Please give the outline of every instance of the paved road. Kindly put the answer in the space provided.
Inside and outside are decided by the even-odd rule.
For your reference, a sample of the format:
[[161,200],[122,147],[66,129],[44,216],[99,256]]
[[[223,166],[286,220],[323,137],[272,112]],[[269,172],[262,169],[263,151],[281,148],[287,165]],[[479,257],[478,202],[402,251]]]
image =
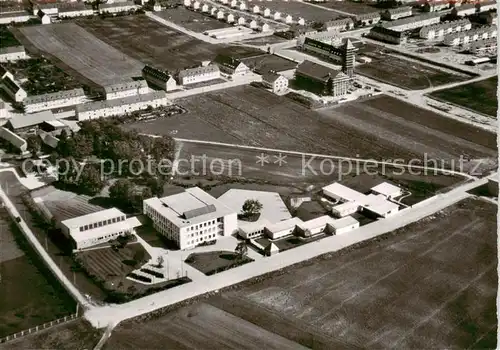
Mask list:
[[222,272],[202,281],[196,281],[168,290],[164,291],[121,305],[112,305],[88,310],[84,317],[97,327],[103,327],[111,324],[116,325],[120,322],[179,302],[209,292],[213,292],[225,287],[235,284],[271,271],[275,271],[299,262],[330,252],[339,250],[354,244],[400,228],[437,212],[457,202],[470,196],[466,191],[486,183],[488,179],[484,178],[470,182],[454,189],[447,193],[438,195],[407,209],[401,211],[393,216],[359,228],[344,235],[328,237],[320,241],[299,247],[237,268]]

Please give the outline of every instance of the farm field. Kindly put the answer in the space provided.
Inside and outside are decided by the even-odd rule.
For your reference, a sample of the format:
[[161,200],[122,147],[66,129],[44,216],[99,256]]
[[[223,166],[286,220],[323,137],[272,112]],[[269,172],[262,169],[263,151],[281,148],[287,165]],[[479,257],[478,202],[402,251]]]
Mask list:
[[497,90],[498,77],[497,76],[477,82],[475,82],[448,89],[436,91],[430,94],[431,97],[435,97],[446,102],[450,102],[484,114],[496,117],[498,105]]
[[283,58],[275,55],[265,54],[262,55],[244,59],[240,60],[251,69],[255,69],[256,73],[260,74],[268,72],[272,70],[278,72],[294,69],[297,67],[297,63]]
[[[496,296],[498,287],[496,237],[496,206],[486,201],[467,199],[436,214],[376,239],[288,268],[283,272],[245,283],[203,301],[145,321],[141,319],[125,322],[114,330],[105,348],[131,348],[140,346],[154,348],[161,344],[170,344],[174,348],[196,348],[199,343],[186,343],[187,339],[206,342],[204,348],[221,348],[213,343],[224,339],[228,328],[221,326],[222,336],[213,336],[211,324],[221,324],[220,314],[231,316],[232,330],[243,321],[309,348],[320,349],[342,349],[367,348],[470,348],[496,348],[496,340],[492,333],[496,331]],[[246,336],[247,332],[243,330],[238,333],[240,337]],[[262,344],[255,344],[252,349],[262,348]]]
[[316,4],[327,9],[337,10],[349,13],[356,15],[376,12],[380,12],[382,9],[376,8],[378,7],[368,5],[363,3],[348,0],[344,1],[328,1]]
[[288,349],[307,349],[298,344],[241,319],[210,305],[201,303],[196,305],[177,310],[159,319],[138,323],[128,322],[115,328],[111,336],[104,346],[104,350],[119,349],[156,348],[181,349],[185,350],[190,349],[194,350],[201,349],[271,349],[275,350]]
[[97,37],[126,54],[142,62],[169,71],[173,71],[200,64],[204,60],[213,60],[217,54],[230,54],[236,57],[249,57],[263,54],[260,50],[240,46],[218,45],[209,44],[167,27],[143,15],[118,17],[102,20],[78,20],[79,24]]
[[232,27],[232,25],[222,21],[217,20],[214,18],[206,15],[202,13],[189,10],[184,7],[179,6],[179,7],[164,10],[160,12],[156,12],[155,15],[172,22],[194,32],[202,33],[203,32],[209,30]]
[[17,29],[27,42],[43,53],[56,59],[66,67],[97,85],[107,85],[131,80],[131,78],[141,76],[141,70],[144,65],[128,56],[120,50],[108,45],[75,23],[57,23],[57,24],[23,27]]
[[355,67],[357,73],[379,81],[409,90],[418,90],[450,83],[464,81],[471,78],[468,76],[450,73],[416,62],[397,57],[382,50],[382,52],[378,51],[366,52],[362,54],[371,58],[373,62],[362,64]]
[[291,15],[295,23],[299,18],[303,18],[309,23],[317,22],[322,23],[343,17],[340,14],[313,6],[311,6],[305,3],[296,1],[272,1],[274,2],[269,2],[262,6],[261,12],[266,8],[270,8],[271,12],[278,11],[282,13],[282,15]]
[[[493,134],[486,133],[464,124],[441,131],[435,124],[455,125],[446,118],[425,110],[417,108],[388,97],[379,97],[363,102],[355,102],[318,112],[307,109],[285,97],[280,97],[261,89],[250,86],[243,86],[200,95],[175,101],[189,112],[175,118],[139,123],[127,124],[126,128],[134,128],[145,133],[170,135],[181,138],[249,145],[288,150],[370,159],[391,159],[400,158],[407,160],[425,155],[447,160],[457,158],[465,154],[474,158],[495,157],[496,151]],[[373,124],[375,120],[384,123],[373,128],[360,127],[368,123]],[[343,115],[344,111],[359,113],[360,109],[364,114]],[[480,134],[484,140],[470,138]],[[409,113],[401,108],[409,108],[413,113]],[[430,141],[425,144],[422,140]]]
[[0,273],[2,280],[2,286],[0,290],[0,338],[68,315],[75,312],[76,304],[70,296],[51,273],[25,240],[23,235],[12,222],[7,212],[3,209],[0,213],[1,237],[1,248]]
[[21,338],[18,340],[1,345],[3,350],[30,349],[59,349],[64,350],[87,349],[91,349],[95,347],[101,338],[103,331],[95,329],[84,319],[81,318],[74,321],[69,322],[41,332]]

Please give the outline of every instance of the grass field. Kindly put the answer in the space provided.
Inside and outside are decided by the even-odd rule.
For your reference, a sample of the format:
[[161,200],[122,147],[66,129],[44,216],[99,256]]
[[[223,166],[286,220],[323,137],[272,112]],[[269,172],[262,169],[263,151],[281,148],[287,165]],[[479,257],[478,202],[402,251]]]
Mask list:
[[497,92],[498,77],[497,76],[477,82],[475,82],[448,89],[436,91],[430,94],[431,97],[435,97],[446,102],[450,102],[484,114],[496,117],[498,105]]
[[95,329],[84,319],[80,319],[64,324],[55,327],[32,335],[21,338],[15,341],[4,344],[0,347],[5,350],[26,349],[58,349],[62,350],[91,349],[95,347],[101,338],[103,331]]
[[325,8],[346,12],[355,15],[368,13],[379,12],[382,10],[374,6],[370,6],[369,4],[348,0],[344,1],[328,1],[316,4]]
[[[454,205],[443,211],[382,237],[336,253],[328,254],[260,280],[242,284],[239,288],[223,292],[201,303],[179,309],[153,320],[126,322],[115,329],[106,348],[133,348],[139,346],[151,348],[162,346],[183,349],[199,348],[202,340],[204,348],[219,348],[227,333],[220,318],[221,313],[231,318],[231,329],[241,329],[236,340],[249,336],[250,330],[236,327],[242,322],[248,322],[269,332],[309,348],[322,349],[389,348],[412,349],[473,348],[496,348],[496,295],[498,286],[496,240],[496,206],[487,202],[469,199]],[[221,324],[222,335],[214,336],[212,324]],[[263,345],[249,346],[237,347],[256,349]],[[199,328],[192,323],[208,325]]]
[[2,287],[0,291],[0,337],[6,336],[68,315],[75,311],[76,304],[47,268],[30,246],[24,239],[23,235],[11,221],[6,211],[2,210],[0,214],[1,234],[2,241],[0,245],[6,244],[10,248],[7,255],[2,255],[0,262],[0,272]]
[[185,262],[196,269],[208,276],[233,268],[234,268],[253,261],[253,259],[246,257],[239,259],[237,255],[233,252],[227,251],[210,251],[212,252],[195,253],[191,254],[186,258]]
[[204,60],[213,60],[217,54],[228,54],[238,57],[249,57],[262,54],[260,50],[240,46],[212,45],[171,29],[143,15],[127,16],[103,20],[79,20],[78,23],[99,38],[127,55],[140,61],[144,64],[149,64],[162,69],[173,71],[200,64]]
[[[120,50],[112,47],[95,37],[87,31],[74,23],[59,23],[48,25],[23,27],[18,29],[24,38],[39,50],[48,55],[53,57],[78,74],[98,85],[106,85],[131,80],[131,78],[141,76],[141,70],[144,65],[128,56]],[[133,21],[136,17],[131,16]]]
[[297,68],[297,63],[280,57],[275,55],[264,54],[262,55],[253,57],[241,60],[243,63],[252,69],[254,69],[258,74],[262,74],[268,72],[272,70],[277,72],[289,70]]
[[272,13],[279,10],[282,14],[291,15],[296,22],[300,16],[310,23],[317,22],[322,23],[336,19],[343,16],[335,12],[326,10],[313,6],[311,6],[305,3],[296,1],[272,1],[274,2],[269,2],[262,6],[261,12],[265,8],[269,8]]
[[410,90],[415,90],[424,89],[449,83],[464,81],[471,78],[468,76],[449,73],[417,62],[397,57],[382,50],[383,51],[364,52],[364,55],[370,57],[372,62],[356,66],[357,73],[379,81]]
[[249,86],[244,86],[205,94],[176,101],[189,112],[177,117],[143,123],[127,124],[127,128],[136,128],[145,133],[172,135],[181,138],[241,144],[296,151],[375,159],[390,159],[401,158],[407,160],[425,155],[447,160],[467,154],[474,158],[493,157],[497,154],[494,134],[481,131],[466,124],[453,122],[446,118],[423,109],[418,108],[389,97],[378,97],[367,101],[345,104],[337,108],[321,110],[320,113],[307,109],[285,97],[280,97],[261,89]]
[[233,26],[225,22],[214,19],[214,18],[200,12],[191,11],[184,7],[179,6],[179,7],[164,10],[160,12],[156,12],[155,15],[172,22],[194,32],[202,33],[203,32],[209,30],[232,27]]

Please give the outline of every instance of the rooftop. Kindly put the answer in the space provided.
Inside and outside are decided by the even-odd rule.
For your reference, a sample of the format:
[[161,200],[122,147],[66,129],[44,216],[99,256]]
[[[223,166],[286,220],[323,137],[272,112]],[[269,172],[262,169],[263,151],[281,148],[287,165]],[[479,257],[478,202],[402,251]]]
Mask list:
[[114,233],[131,229],[142,225],[140,221],[136,217],[132,217],[122,221],[113,223],[92,229],[81,231],[72,232],[71,235],[73,239],[77,242],[94,238],[98,238],[106,235],[107,234]]
[[99,101],[82,104],[77,105],[76,109],[77,113],[83,112],[103,109],[110,108],[118,106],[151,101],[159,99],[166,98],[166,91],[155,91],[150,93],[137,95],[121,98],[109,100]]
[[99,5],[99,9],[108,8],[116,8],[125,7],[129,7],[138,6],[132,1],[126,1],[124,2],[118,2],[107,4],[109,3],[104,3]]
[[148,65],[147,65],[143,68],[142,73],[146,75],[149,75],[155,78],[163,81],[167,81],[173,77],[166,71],[164,71]]
[[8,47],[0,48],[0,55],[5,54],[16,53],[20,53],[25,52],[24,46],[10,46]]
[[54,101],[69,98],[81,97],[85,96],[84,90],[81,87],[76,89],[68,90],[64,91],[60,91],[53,93],[42,94],[42,95],[29,96],[23,101],[24,105],[41,103],[50,101]]
[[111,93],[130,90],[135,89],[143,88],[148,86],[146,81],[144,80],[136,80],[138,81],[134,81],[122,83],[106,86],[104,89],[106,93]]
[[339,77],[346,76],[339,70],[335,70],[313,62],[305,60],[297,67],[296,73],[302,74],[312,78],[326,82],[330,79],[333,79]]
[[53,114],[52,111],[48,110],[46,111],[42,111],[37,113],[21,115],[13,115],[9,122],[13,129],[20,129],[26,127],[38,125],[46,121],[52,120],[56,119]]
[[383,182],[373,187],[371,190],[380,194],[387,196],[392,196],[396,194],[401,193],[401,188],[390,183],[386,182]]
[[356,201],[361,202],[365,200],[366,196],[365,194],[361,193],[350,188],[337,182],[329,185],[322,188],[323,192],[328,195],[328,192],[332,193],[346,201]]
[[336,220],[330,216],[326,215],[319,217],[302,223],[297,225],[298,226],[303,230],[310,230],[315,229],[324,225],[328,224],[332,225]]
[[2,80],[2,82],[6,88],[7,87],[12,93],[17,93],[21,88],[19,85],[7,76],[5,76]]
[[125,216],[125,214],[116,208],[106,209],[101,211],[88,214],[70,219],[62,221],[61,224],[70,229],[78,228],[88,224],[90,224],[114,218],[121,216]]
[[159,198],[154,197],[143,201],[148,204],[174,224],[179,227],[184,227],[221,217],[234,213],[234,211],[227,207],[219,200],[213,197],[198,187],[187,188],[186,191],[175,195]]
[[391,211],[397,209],[399,209],[399,205],[394,203],[387,200],[384,195],[379,195],[372,194],[368,195],[363,203],[361,203],[363,207],[368,209],[373,212],[381,216],[382,216]]
[[220,68],[216,65],[210,64],[210,65],[192,68],[188,68],[180,71],[178,75],[179,79],[186,77],[195,76],[202,74],[209,73],[218,72]]
[[347,216],[339,219],[337,219],[330,223],[331,226],[335,229],[340,229],[349,226],[357,224],[359,224],[359,223],[356,219],[351,216]]
[[285,230],[293,228],[296,226],[304,224],[303,223],[303,222],[300,218],[296,217],[292,217],[292,218],[284,220],[277,222],[274,224],[267,225],[265,228],[271,232],[276,233]]

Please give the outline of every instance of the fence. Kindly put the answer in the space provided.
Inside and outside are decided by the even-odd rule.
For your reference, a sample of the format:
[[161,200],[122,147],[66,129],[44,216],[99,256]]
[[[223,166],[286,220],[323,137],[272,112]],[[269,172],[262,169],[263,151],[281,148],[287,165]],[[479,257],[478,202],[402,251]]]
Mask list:
[[74,320],[78,318],[78,314],[76,313],[71,315],[48,322],[22,331],[5,337],[0,339],[0,344],[8,342],[28,335],[33,334],[38,332],[55,326],[64,323]]

